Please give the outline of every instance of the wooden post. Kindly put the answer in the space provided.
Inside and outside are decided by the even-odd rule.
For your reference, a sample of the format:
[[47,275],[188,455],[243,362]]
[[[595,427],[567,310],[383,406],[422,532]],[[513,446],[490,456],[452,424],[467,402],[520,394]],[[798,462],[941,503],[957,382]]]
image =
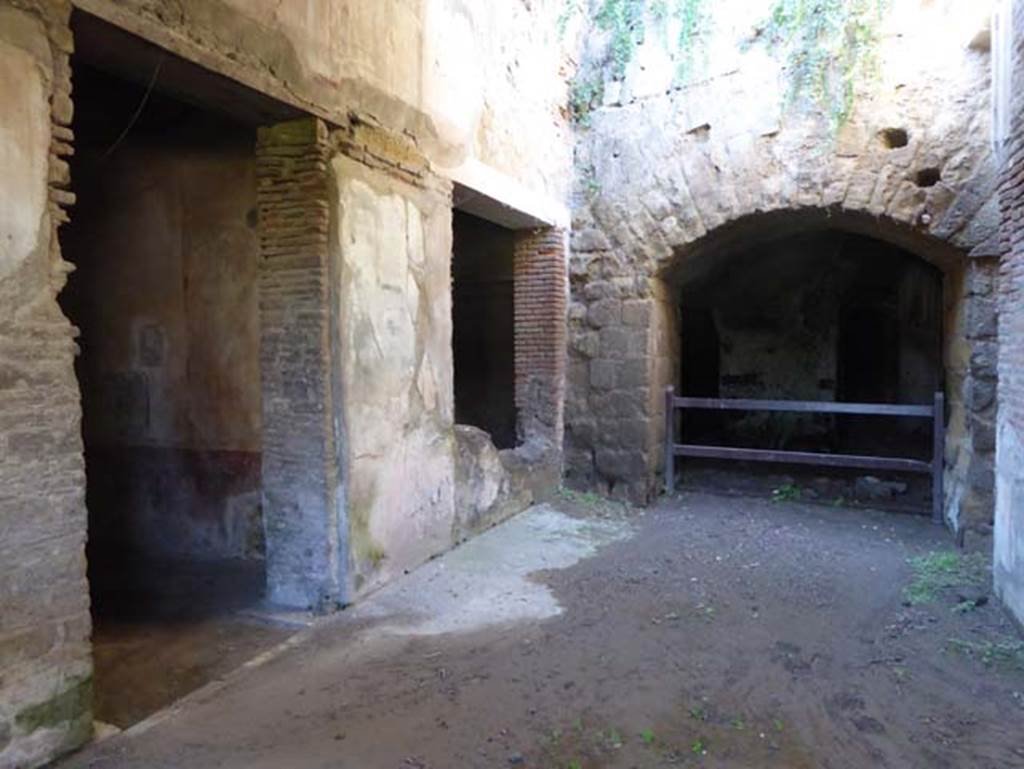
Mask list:
[[944,523],[944,472],[945,450],[945,397],[943,391],[937,391],[934,397],[933,450],[932,469],[933,523],[940,524]]
[[675,489],[674,467],[675,459],[674,418],[675,405],[674,387],[670,386],[666,388],[665,399],[665,489],[666,495],[671,497],[674,493]]

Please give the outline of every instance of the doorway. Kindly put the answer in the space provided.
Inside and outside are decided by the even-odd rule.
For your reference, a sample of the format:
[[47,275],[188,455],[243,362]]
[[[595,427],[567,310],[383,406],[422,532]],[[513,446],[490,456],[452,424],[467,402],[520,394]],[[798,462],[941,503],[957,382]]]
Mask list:
[[259,236],[256,209],[255,123],[180,95],[203,92],[204,84],[189,87],[188,74],[197,68],[76,10],[72,22],[77,44],[72,66],[75,105],[72,183],[77,200],[70,223],[60,230],[61,253],[75,268],[59,301],[79,333],[76,369],[81,395],[89,525],[87,556],[93,619],[95,718],[119,728],[128,727],[282,639],[288,632],[246,617],[262,600],[265,580],[261,485],[262,446],[258,295]]

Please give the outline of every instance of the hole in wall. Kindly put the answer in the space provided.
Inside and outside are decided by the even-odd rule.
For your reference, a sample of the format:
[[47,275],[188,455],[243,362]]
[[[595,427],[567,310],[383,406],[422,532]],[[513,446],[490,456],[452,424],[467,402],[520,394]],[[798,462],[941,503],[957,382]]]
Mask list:
[[937,168],[932,167],[919,170],[915,175],[914,180],[915,184],[921,188],[929,188],[934,186],[941,181],[941,171]]
[[879,133],[880,142],[888,149],[895,149],[907,146],[909,142],[909,134],[905,129],[889,127],[881,130]]

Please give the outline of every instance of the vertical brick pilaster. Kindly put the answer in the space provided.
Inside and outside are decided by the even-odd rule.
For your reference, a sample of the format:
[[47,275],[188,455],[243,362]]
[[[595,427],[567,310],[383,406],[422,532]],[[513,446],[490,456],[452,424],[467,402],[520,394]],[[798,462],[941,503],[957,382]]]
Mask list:
[[1000,195],[1004,252],[999,279],[997,448],[996,455],[996,499],[993,572],[996,591],[1020,622],[1024,622],[1024,0],[1005,0],[999,5],[995,53],[997,65],[996,93],[1009,99],[1001,106],[1005,113],[1001,123],[1007,135],[996,138],[1006,143],[999,147],[1003,161]]
[[519,233],[516,242],[514,260],[515,371],[516,384],[515,399],[518,412],[518,431],[520,440],[525,443],[542,440],[561,451],[564,419],[567,319],[567,238],[564,230],[552,228]]
[[267,544],[267,581],[269,598],[273,602],[325,611],[344,601],[344,511],[337,434],[334,331],[337,308],[331,298],[336,289],[330,262],[329,236],[330,220],[330,147],[325,124],[310,117],[260,130],[257,144],[260,242],[261,373],[263,400],[263,510]]
[[1000,53],[1009,60],[1006,75],[1010,80],[1007,90],[1011,101],[1006,106],[1009,131],[1003,151],[1004,160],[1000,196],[1003,225],[1003,241],[1005,253],[1001,264],[999,321],[1000,421],[1024,436],[1024,1],[1004,2],[1004,16],[1000,23],[1008,25],[1007,34],[1010,50]]

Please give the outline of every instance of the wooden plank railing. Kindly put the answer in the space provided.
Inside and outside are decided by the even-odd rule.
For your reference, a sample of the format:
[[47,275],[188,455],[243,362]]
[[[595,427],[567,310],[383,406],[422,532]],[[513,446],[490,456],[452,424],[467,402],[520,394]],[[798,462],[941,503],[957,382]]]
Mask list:
[[[675,457],[682,457],[769,462],[930,474],[932,478],[932,517],[937,524],[943,521],[943,485],[945,438],[945,411],[944,394],[936,391],[932,405],[843,403],[810,401],[785,401],[675,397],[674,388],[668,387],[665,396],[665,485],[670,494],[675,488]],[[925,418],[933,422],[932,461],[907,458],[752,449],[675,443],[675,412],[686,410],[721,410],[787,412]]]

